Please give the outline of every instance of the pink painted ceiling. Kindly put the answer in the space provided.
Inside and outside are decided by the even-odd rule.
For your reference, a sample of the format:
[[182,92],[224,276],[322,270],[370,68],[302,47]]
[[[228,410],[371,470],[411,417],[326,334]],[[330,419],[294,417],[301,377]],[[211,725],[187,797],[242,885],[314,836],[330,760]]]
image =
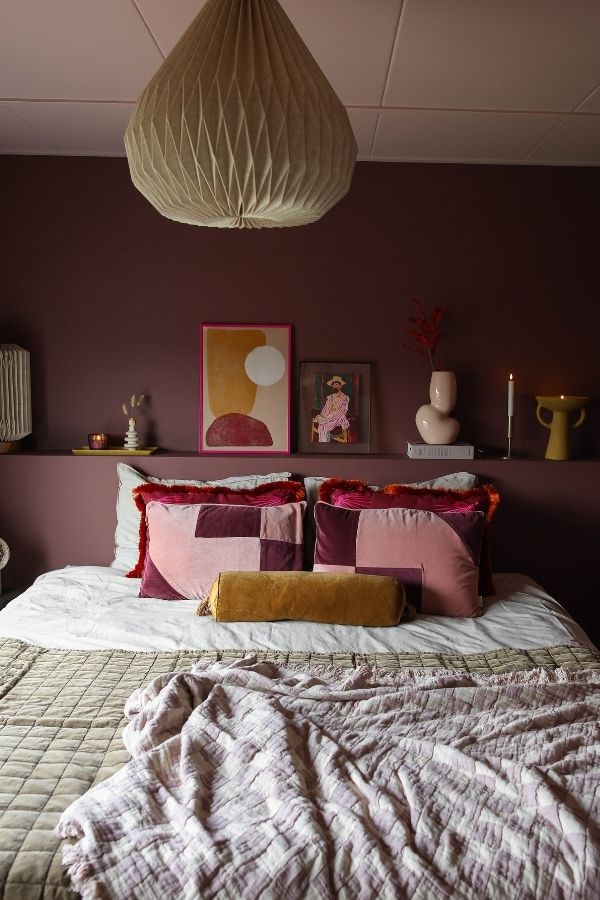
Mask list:
[[[282,4],[349,111],[362,159],[402,161],[575,165],[600,165],[600,2],[595,0],[282,0]],[[0,154],[123,155],[123,135],[135,98],[202,5],[204,0],[22,0],[0,3]]]

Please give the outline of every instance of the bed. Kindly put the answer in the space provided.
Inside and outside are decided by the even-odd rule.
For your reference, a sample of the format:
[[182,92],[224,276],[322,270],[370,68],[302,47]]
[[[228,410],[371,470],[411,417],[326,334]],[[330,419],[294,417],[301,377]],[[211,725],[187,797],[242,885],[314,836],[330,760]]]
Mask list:
[[[0,806],[0,878],[4,897],[22,899],[82,896],[189,897],[463,897],[584,898],[596,895],[600,880],[600,742],[598,738],[600,653],[560,604],[531,579],[519,574],[495,574],[495,596],[486,600],[483,616],[463,619],[427,614],[393,628],[363,628],[307,622],[220,622],[196,614],[196,600],[173,602],[138,596],[141,583],[118,567],[69,567],[44,575],[0,612]],[[397,865],[390,865],[391,848],[400,848]]]

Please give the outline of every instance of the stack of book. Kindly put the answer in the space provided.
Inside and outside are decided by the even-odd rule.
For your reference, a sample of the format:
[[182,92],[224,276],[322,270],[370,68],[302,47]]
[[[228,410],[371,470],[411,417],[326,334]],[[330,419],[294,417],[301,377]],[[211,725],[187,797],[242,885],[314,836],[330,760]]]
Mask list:
[[407,456],[412,459],[439,459],[443,458],[454,459],[474,459],[474,445],[466,443],[442,444],[412,443],[407,441]]

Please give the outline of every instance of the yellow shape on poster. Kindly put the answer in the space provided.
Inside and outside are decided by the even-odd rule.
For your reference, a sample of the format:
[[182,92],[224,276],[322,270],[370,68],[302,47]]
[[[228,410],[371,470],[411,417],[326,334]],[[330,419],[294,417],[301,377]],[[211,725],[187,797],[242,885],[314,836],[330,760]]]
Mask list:
[[215,417],[232,413],[250,414],[255,402],[257,386],[246,374],[244,365],[246,357],[253,349],[266,344],[266,337],[263,331],[256,329],[225,329],[209,328],[206,332],[206,377],[209,407]]

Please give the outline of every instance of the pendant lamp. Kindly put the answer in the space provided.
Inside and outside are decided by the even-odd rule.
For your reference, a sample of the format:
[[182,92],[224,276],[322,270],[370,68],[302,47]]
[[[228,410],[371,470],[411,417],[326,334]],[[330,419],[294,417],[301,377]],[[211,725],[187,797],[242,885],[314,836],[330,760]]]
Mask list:
[[179,222],[216,227],[252,228],[302,225],[316,221],[348,192],[358,150],[346,111],[277,0],[209,0],[138,98],[126,132],[125,143],[133,183],[163,216]]
[[30,356],[28,351],[15,344],[0,344],[0,453],[11,452],[19,449],[18,441],[32,432],[30,376]]

